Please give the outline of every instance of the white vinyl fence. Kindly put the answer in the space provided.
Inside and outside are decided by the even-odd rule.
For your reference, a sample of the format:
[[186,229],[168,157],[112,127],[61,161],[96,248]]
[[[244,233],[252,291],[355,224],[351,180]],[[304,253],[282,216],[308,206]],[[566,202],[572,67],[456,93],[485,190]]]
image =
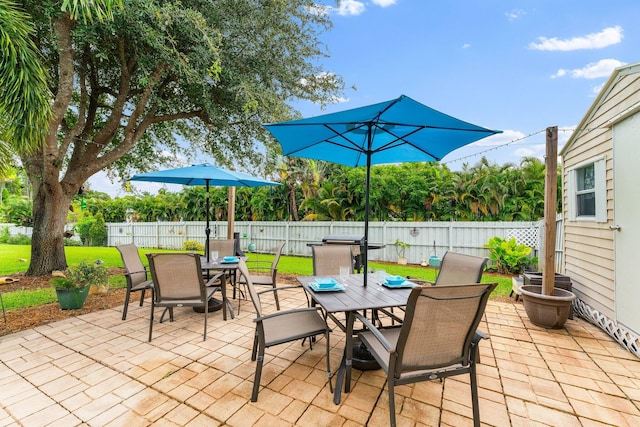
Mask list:
[[[491,237],[498,236],[504,238],[515,237],[517,242],[525,244],[534,250],[534,255],[538,255],[541,242],[541,222],[370,222],[369,227],[369,244],[383,244],[385,248],[369,251],[369,260],[396,261],[397,257],[396,247],[392,244],[398,239],[409,244],[405,254],[409,262],[417,264],[433,255],[440,257],[448,250],[475,255],[488,256],[490,252],[484,246]],[[271,252],[281,240],[287,241],[283,252],[290,255],[311,256],[310,243],[319,243],[326,235],[364,235],[364,222],[235,222],[234,230],[240,234],[241,248],[246,251],[250,242],[256,246],[256,252]],[[180,249],[186,240],[194,240],[204,244],[205,238],[205,222],[157,222],[153,223],[107,223],[108,246],[134,242],[138,247]],[[227,222],[210,222],[211,238],[227,238]],[[557,253],[562,254],[562,248],[558,246]]]
[[[492,236],[506,238],[515,237],[517,242],[532,247],[535,256],[540,256],[543,243],[542,222],[370,222],[369,227],[369,244],[380,244],[386,247],[369,251],[369,259],[393,262],[397,260],[396,247],[392,244],[398,239],[409,244],[405,254],[410,264],[418,264],[434,255],[441,257],[447,250],[481,256],[489,256],[489,250],[484,246]],[[311,256],[310,243],[320,243],[325,236],[339,234],[363,236],[364,232],[364,222],[235,222],[235,229],[240,235],[241,248],[247,252],[249,243],[255,244],[257,252],[265,253],[272,252],[280,241],[286,240],[284,253],[291,255]],[[182,249],[184,241],[193,240],[205,244],[205,222],[194,222],[107,223],[108,247],[131,242],[142,248]],[[556,256],[556,271],[561,271],[562,259],[562,220],[559,214],[557,221]],[[227,221],[210,222],[211,238],[227,238]],[[0,224],[0,228],[7,227],[10,235],[23,234],[31,236],[31,229],[27,227],[18,227],[12,224]],[[74,224],[70,224],[65,229],[72,229]]]

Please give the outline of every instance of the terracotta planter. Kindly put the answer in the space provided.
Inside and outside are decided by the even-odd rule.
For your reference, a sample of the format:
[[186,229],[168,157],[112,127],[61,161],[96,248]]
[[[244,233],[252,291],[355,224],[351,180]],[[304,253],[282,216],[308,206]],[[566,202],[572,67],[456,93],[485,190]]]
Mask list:
[[542,295],[542,286],[536,285],[523,285],[520,289],[522,296],[525,310],[531,322],[536,325],[545,328],[558,329],[563,327],[571,312],[572,308],[572,303],[576,296],[572,292],[559,288],[554,288],[554,296]]

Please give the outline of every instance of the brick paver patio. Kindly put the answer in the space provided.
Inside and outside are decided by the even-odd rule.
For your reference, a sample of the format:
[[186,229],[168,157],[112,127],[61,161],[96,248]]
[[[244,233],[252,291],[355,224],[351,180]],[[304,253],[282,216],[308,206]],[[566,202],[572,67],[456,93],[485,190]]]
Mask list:
[[[354,371],[354,388],[334,406],[324,370],[324,340],[310,349],[297,343],[268,348],[258,403],[249,402],[255,364],[250,359],[254,328],[252,303],[242,300],[242,310],[234,320],[223,322],[221,312],[210,313],[208,340],[202,341],[203,316],[188,308],[176,309],[174,323],[154,324],[154,341],[147,343],[149,306],[130,305],[127,321],[121,321],[120,309],[109,309],[58,322],[0,338],[0,425],[39,426],[218,426],[336,426],[388,426],[388,402],[382,371]],[[596,327],[581,319],[569,320],[563,330],[547,330],[531,325],[521,304],[490,301],[482,327],[492,338],[482,342],[479,375],[481,422],[491,426],[635,426],[640,425],[640,361]],[[472,426],[468,377],[463,375],[444,380],[397,387],[398,424],[402,426]],[[332,337],[332,366],[338,368],[345,337],[336,327]],[[307,304],[301,290],[283,301],[285,308]]]

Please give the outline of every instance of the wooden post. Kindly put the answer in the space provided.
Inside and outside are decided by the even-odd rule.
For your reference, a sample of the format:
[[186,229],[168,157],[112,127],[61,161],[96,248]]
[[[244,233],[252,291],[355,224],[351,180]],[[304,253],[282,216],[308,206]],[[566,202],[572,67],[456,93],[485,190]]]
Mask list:
[[235,186],[228,186],[228,222],[227,235],[227,239],[234,239],[234,229],[235,207]]
[[542,295],[554,295],[556,234],[556,216],[557,194],[557,134],[558,128],[555,126],[546,128],[546,161],[544,209],[544,261],[542,283]]

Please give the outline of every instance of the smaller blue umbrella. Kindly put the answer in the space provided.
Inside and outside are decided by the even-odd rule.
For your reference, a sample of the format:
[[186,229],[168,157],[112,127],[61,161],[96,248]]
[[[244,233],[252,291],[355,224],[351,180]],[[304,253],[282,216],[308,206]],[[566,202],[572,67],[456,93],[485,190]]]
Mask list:
[[209,214],[210,207],[209,186],[230,186],[234,187],[241,186],[247,187],[270,186],[280,185],[279,183],[273,182],[262,178],[239,172],[226,170],[207,163],[203,163],[180,168],[170,169],[139,174],[135,175],[128,180],[133,181],[138,181],[157,182],[186,185],[191,186],[206,186],[206,238],[205,249],[208,262],[209,258],[210,219]]

